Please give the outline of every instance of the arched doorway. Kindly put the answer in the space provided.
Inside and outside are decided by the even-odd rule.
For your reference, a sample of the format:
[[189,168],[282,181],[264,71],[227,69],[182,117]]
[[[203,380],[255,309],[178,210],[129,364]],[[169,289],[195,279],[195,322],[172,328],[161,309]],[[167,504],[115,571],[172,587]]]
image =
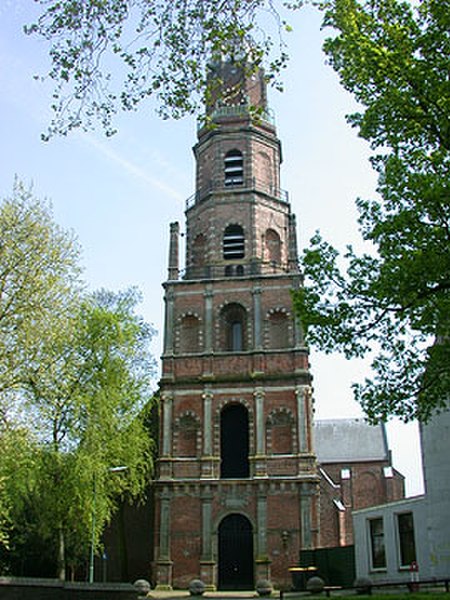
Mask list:
[[221,418],[220,438],[221,446],[221,478],[249,478],[249,429],[248,410],[241,404],[229,404],[222,409]]
[[218,588],[221,590],[243,590],[254,589],[254,569],[253,546],[253,532],[251,523],[245,516],[238,514],[230,514],[221,521],[218,534],[218,562],[219,566],[218,581]]

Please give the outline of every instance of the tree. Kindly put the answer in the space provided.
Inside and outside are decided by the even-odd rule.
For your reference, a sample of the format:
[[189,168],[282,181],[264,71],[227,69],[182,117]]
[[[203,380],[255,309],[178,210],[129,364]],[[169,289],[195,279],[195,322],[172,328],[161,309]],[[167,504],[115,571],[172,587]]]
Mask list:
[[[134,110],[142,101],[154,96],[158,101],[161,115],[178,117],[195,111],[208,101],[213,87],[221,82],[211,80],[208,64],[215,58],[225,55],[234,56],[236,61],[256,69],[268,55],[272,56],[267,68],[267,78],[279,85],[278,73],[288,59],[279,33],[284,28],[289,28],[280,18],[271,1],[255,0],[249,2],[222,0],[219,4],[202,0],[175,0],[171,2],[164,0],[60,0],[56,1],[38,0],[43,7],[42,13],[35,23],[24,28],[28,34],[39,34],[51,43],[50,55],[52,66],[48,75],[55,83],[52,108],[55,115],[47,135],[64,134],[76,127],[90,127],[94,119],[99,119],[108,134],[113,133],[112,119],[117,109]],[[267,34],[268,25],[274,26],[273,36]]]
[[[85,562],[92,539],[97,547],[100,534],[121,498],[136,498],[144,491],[152,466],[152,439],[145,427],[146,413],[151,405],[150,381],[153,374],[153,363],[148,346],[154,330],[134,312],[140,295],[133,289],[116,294],[105,291],[87,295],[81,284],[78,245],[73,236],[56,225],[48,205],[35,197],[17,180],[12,197],[0,205],[0,516],[0,560],[12,564],[16,555],[32,544],[41,546],[40,554],[58,565],[59,576],[64,578],[66,565]],[[126,464],[126,472],[113,477],[109,468]]]
[[3,563],[1,556],[6,554],[9,549],[10,539],[9,535],[12,525],[14,509],[17,505],[27,486],[26,473],[32,460],[32,445],[28,430],[3,422],[0,426],[0,541],[0,569]]
[[17,421],[23,410],[23,389],[29,374],[29,365],[38,364],[44,369],[52,359],[43,349],[42,340],[46,339],[49,347],[76,304],[80,290],[78,256],[78,246],[71,234],[64,231],[54,223],[49,205],[33,197],[31,190],[16,179],[11,198],[6,198],[0,206],[0,457],[0,544],[6,545],[11,521],[11,505],[18,503],[19,482],[24,483],[14,470],[28,452],[31,442],[26,430],[18,425]]
[[9,394],[20,388],[27,377],[27,371],[30,364],[45,364],[49,361],[42,351],[42,341],[44,337],[50,342],[70,316],[79,298],[80,288],[79,248],[73,236],[54,223],[48,204],[33,197],[31,190],[26,188],[20,181],[16,180],[12,197],[5,200],[0,207],[0,420],[5,420],[12,409],[13,396]]
[[[133,312],[139,297],[134,289],[116,294],[104,291],[86,297],[60,337],[51,341],[51,348],[45,349],[55,357],[50,366],[43,369],[40,365],[30,374],[25,391],[28,420],[39,443],[36,452],[33,483],[28,492],[39,517],[37,528],[40,539],[46,540],[57,556],[59,578],[64,578],[67,562],[73,566],[83,564],[88,556],[94,527],[94,541],[98,544],[100,535],[122,496],[135,498],[144,492],[152,467],[152,440],[144,426],[145,408],[151,401],[150,381],[153,374],[153,364],[148,345],[154,331]],[[126,472],[112,476],[111,469],[118,466],[126,466]]]
[[[379,201],[358,200],[362,236],[372,247],[363,257],[347,250],[348,272],[340,273],[336,251],[317,236],[304,258],[305,276],[315,284],[298,295],[297,304],[310,342],[327,351],[342,350],[349,358],[379,348],[373,362],[375,378],[355,388],[357,398],[373,420],[395,414],[407,420],[414,417],[426,420],[434,410],[444,407],[449,388],[448,356],[449,218],[448,194],[449,108],[448,64],[449,44],[449,0],[420,0],[413,4],[396,0],[310,0],[324,11],[324,25],[335,30],[324,48],[343,85],[359,101],[362,111],[350,116],[350,122],[377,152],[371,161],[379,174]],[[281,18],[276,3],[264,0],[223,2],[218,6],[199,0],[169,3],[152,0],[67,1],[46,3],[46,9],[28,32],[40,34],[52,42],[50,75],[56,82],[55,120],[50,128],[50,133],[66,132],[99,116],[108,130],[117,103],[126,109],[135,108],[141,100],[156,94],[164,114],[178,115],[196,108],[199,97],[208,104],[215,82],[208,79],[208,62],[224,54],[233,57],[240,65],[266,66],[268,79],[275,77],[286,60],[281,32],[289,27]],[[101,61],[109,50],[125,64],[125,85],[114,89]],[[274,17],[275,35],[268,34],[260,17],[267,11]],[[289,8],[298,8],[302,0],[284,3]]]
[[427,420],[433,412],[445,409],[450,392],[450,210],[449,165],[450,135],[449,119],[450,97],[448,71],[450,10],[448,1],[423,0],[416,6],[394,0],[333,0],[326,9],[324,23],[335,30],[336,35],[325,42],[325,50],[344,87],[352,93],[361,105],[361,110],[348,118],[376,152],[371,162],[379,174],[377,200],[357,200],[362,238],[369,244],[367,252],[359,256],[349,247],[344,257],[345,269],[337,251],[316,234],[302,258],[308,286],[296,296],[296,305],[311,344],[327,352],[342,351],[349,358],[374,351],[373,376],[354,388],[356,397],[371,420],[387,419],[391,415],[397,415],[406,421],[413,418]]

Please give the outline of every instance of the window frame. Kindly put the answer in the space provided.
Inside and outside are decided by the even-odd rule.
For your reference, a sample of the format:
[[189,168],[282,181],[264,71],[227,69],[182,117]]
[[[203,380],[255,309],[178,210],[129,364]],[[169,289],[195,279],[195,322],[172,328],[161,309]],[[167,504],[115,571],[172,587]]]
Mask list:
[[[399,568],[400,570],[409,569],[412,562],[417,562],[417,552],[414,517],[414,512],[410,510],[395,514],[396,532],[397,539],[398,559]],[[405,533],[410,535],[412,539],[409,540],[410,544],[412,542],[413,551],[411,557],[411,559],[406,562],[404,560],[404,547],[403,542]],[[411,519],[412,526],[410,530],[406,531],[401,531],[400,520],[404,517],[410,517]]]
[[[387,567],[387,561],[385,537],[385,521],[383,516],[379,516],[375,517],[371,517],[367,519],[367,525],[368,537],[370,552],[370,567],[372,571],[386,571]],[[381,524],[381,531],[375,533],[373,525],[376,524]],[[382,549],[382,561],[380,562],[377,556],[381,547]]]
[[243,153],[237,149],[232,149],[225,154],[224,161],[224,186],[228,188],[230,187],[241,186],[244,184],[244,160]]
[[245,258],[245,235],[243,227],[237,223],[231,223],[225,227],[222,238],[222,252],[223,260],[228,261],[237,261]]

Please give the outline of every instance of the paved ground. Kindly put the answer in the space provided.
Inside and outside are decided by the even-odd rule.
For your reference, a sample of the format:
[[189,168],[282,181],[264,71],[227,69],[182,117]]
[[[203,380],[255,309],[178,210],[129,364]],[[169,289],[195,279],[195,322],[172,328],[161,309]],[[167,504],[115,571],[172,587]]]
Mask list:
[[[238,599],[254,598],[259,596],[255,591],[232,591],[230,592],[219,591],[215,592],[206,592],[201,596],[196,598],[211,598],[216,600],[221,599],[240,598]],[[181,590],[165,591],[161,591],[151,590],[147,597],[153,598],[156,600],[176,600],[191,597],[188,591]]]

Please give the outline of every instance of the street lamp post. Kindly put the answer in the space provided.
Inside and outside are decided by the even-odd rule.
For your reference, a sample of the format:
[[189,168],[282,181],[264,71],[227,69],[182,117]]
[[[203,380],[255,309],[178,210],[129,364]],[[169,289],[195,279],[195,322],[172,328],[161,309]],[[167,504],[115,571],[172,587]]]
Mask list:
[[[92,515],[91,538],[91,542],[89,564],[89,583],[94,583],[94,559],[95,541],[96,519],[96,475],[94,471],[93,478],[93,494]],[[115,467],[108,468],[108,472],[114,473],[121,472],[128,470],[128,466],[117,466]]]

